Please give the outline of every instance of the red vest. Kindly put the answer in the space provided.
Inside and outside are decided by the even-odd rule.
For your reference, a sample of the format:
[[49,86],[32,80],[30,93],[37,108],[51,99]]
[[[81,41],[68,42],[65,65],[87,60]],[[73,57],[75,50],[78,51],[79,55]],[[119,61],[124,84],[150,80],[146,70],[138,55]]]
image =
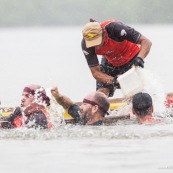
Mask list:
[[[16,118],[15,118],[13,123],[14,127],[14,128],[18,128],[23,126],[24,124],[22,123],[24,123],[22,119],[23,119],[22,115],[20,116],[19,116]],[[52,124],[50,120],[50,116],[47,110],[46,109],[42,109],[42,111],[45,115],[47,119],[48,125],[48,129],[52,128]]]
[[13,123],[14,127],[14,128],[18,128],[23,126],[23,116],[21,116],[23,115],[19,116],[16,118],[15,118]]
[[[108,62],[114,66],[121,66],[127,63],[132,59],[133,59],[135,55],[139,52],[140,48],[139,45],[136,44],[129,41],[125,40],[121,42],[116,42],[116,41],[109,38],[107,32],[105,32],[105,38],[103,46],[100,48],[96,49],[96,54],[101,55],[103,55],[108,61]],[[108,20],[100,24],[105,31],[106,24],[107,25],[112,22],[118,22],[115,20]]]

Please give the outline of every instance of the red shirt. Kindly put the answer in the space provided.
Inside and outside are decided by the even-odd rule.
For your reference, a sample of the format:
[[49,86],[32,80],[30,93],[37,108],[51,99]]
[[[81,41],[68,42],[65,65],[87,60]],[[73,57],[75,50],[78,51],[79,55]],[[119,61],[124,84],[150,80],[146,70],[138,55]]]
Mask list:
[[[134,56],[138,53],[140,49],[139,45],[138,45],[127,40],[124,40],[120,42],[118,42],[108,37],[108,33],[106,31],[105,33],[105,37],[103,46],[100,48],[95,50],[97,55],[102,55],[107,59],[109,63],[116,67],[119,66],[121,66],[127,63],[134,58]],[[104,31],[106,29],[104,28],[112,22],[118,22],[114,20],[110,20],[102,23],[101,25]],[[125,30],[122,30],[122,34],[127,34]]]
[[141,35],[139,32],[132,28],[124,24],[119,21],[113,20],[110,20],[106,21],[101,24],[104,29],[106,33],[106,37],[105,44],[102,48],[103,49],[96,50],[95,47],[86,48],[85,40],[83,38],[81,45],[84,54],[88,64],[91,67],[98,66],[99,64],[98,58],[97,55],[102,55],[114,66],[120,66],[128,62],[138,53],[140,48],[137,44],[139,39]]

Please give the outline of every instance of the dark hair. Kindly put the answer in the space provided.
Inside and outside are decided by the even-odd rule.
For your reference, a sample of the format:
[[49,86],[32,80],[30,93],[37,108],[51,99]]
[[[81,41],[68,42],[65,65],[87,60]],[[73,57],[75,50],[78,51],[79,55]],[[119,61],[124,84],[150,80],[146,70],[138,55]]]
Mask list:
[[98,110],[100,114],[104,117],[107,112],[109,109],[110,104],[108,99],[106,95],[105,94],[100,92],[96,92],[94,96],[94,99],[97,104],[98,102],[99,108],[99,110]]
[[152,112],[152,107],[149,107],[149,108],[141,110],[137,109],[134,108],[134,111],[136,114],[137,115],[140,117],[145,117],[143,116],[150,115]]
[[138,116],[143,116],[148,115],[152,113],[152,100],[151,96],[147,93],[143,93],[141,92],[136,94],[135,94],[133,98],[132,103],[134,105],[132,105],[135,112]]

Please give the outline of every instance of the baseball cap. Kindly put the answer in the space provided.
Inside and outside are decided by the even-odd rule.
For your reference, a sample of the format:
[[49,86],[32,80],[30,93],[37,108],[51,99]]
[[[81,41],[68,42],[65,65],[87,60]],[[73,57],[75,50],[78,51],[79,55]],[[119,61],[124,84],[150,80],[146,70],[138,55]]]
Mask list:
[[152,106],[152,100],[151,96],[147,93],[144,93],[140,92],[140,93],[135,94],[132,101],[133,107],[134,109],[143,110],[147,109]]
[[84,27],[82,31],[84,40],[85,40],[86,44],[86,46],[87,48],[99,45],[102,43],[102,29],[101,25],[97,22],[91,22],[87,23]]

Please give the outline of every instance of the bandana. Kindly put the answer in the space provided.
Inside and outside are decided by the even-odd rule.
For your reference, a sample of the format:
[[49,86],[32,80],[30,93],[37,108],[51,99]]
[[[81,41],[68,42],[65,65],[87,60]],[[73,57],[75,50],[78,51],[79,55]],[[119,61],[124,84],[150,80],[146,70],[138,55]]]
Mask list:
[[35,95],[36,94],[39,99],[40,96],[43,100],[44,101],[45,101],[47,106],[51,105],[50,104],[50,100],[48,96],[45,96],[47,95],[43,92],[38,90],[40,89],[33,90],[28,87],[25,87],[23,91],[24,92],[26,92],[32,95]]
[[36,94],[35,93],[35,91],[30,89],[29,87],[25,87],[23,91],[24,92],[26,92],[32,95]]

